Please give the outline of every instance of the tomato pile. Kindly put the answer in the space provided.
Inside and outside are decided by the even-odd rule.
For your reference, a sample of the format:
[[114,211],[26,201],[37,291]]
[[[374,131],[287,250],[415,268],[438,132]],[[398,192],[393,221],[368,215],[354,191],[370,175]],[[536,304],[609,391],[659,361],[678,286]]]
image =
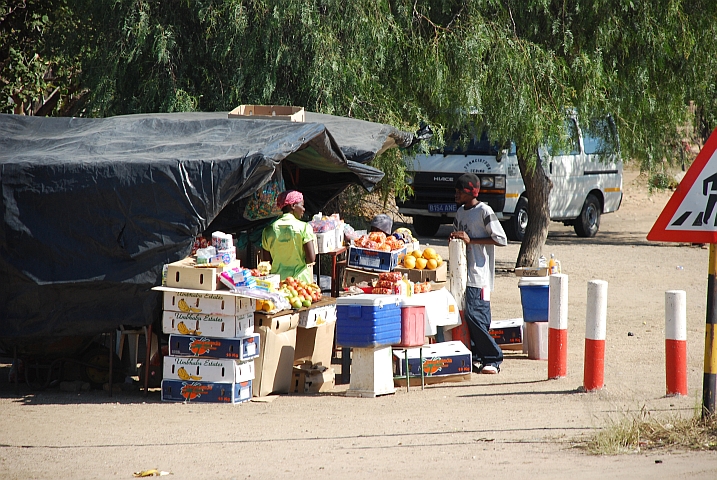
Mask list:
[[279,292],[284,294],[293,308],[298,309],[304,307],[310,307],[313,303],[318,302],[323,297],[319,286],[314,283],[307,284],[307,283],[290,276],[280,282]]

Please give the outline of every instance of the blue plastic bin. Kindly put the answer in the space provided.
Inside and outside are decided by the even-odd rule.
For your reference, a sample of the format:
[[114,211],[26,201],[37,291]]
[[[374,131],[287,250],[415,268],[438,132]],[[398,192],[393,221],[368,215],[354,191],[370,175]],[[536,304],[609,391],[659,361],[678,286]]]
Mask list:
[[400,343],[402,332],[402,317],[400,303],[400,297],[392,295],[356,295],[347,297],[338,297],[337,302],[336,344],[342,347],[361,348],[369,348]]
[[523,317],[524,322],[548,322],[549,298],[549,277],[522,277],[518,285],[520,289]]

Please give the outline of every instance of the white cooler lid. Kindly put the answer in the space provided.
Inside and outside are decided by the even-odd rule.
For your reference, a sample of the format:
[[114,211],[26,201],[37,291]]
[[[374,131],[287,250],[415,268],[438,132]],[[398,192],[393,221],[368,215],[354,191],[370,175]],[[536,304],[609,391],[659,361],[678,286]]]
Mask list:
[[542,277],[521,277],[518,283],[518,286],[544,286],[549,285],[549,276],[544,276]]
[[400,305],[402,297],[398,295],[374,294],[357,294],[359,295],[354,295],[339,297],[336,300],[336,305],[350,305],[373,306],[381,307],[385,305]]

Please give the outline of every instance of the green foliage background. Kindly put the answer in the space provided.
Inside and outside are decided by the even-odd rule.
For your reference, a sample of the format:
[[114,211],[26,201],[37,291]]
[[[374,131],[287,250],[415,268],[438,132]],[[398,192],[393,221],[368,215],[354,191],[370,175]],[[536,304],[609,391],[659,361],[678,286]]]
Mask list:
[[[522,162],[533,166],[536,146],[546,137],[557,137],[566,107],[586,117],[611,111],[618,124],[624,155],[652,171],[676,157],[682,141],[691,134],[704,139],[717,124],[717,8],[713,0],[577,0],[569,2],[553,0],[351,0],[172,0],[6,0],[0,2],[0,84],[3,112],[12,112],[23,102],[30,107],[55,87],[65,94],[54,110],[54,115],[105,116],[144,112],[225,111],[245,103],[302,105],[309,110],[387,123],[412,132],[425,123],[436,130],[435,143],[440,144],[443,132],[468,121],[488,124],[497,140],[515,139]],[[376,161],[387,174],[381,195],[406,193],[399,157],[392,153]],[[678,129],[687,124],[694,130]]]

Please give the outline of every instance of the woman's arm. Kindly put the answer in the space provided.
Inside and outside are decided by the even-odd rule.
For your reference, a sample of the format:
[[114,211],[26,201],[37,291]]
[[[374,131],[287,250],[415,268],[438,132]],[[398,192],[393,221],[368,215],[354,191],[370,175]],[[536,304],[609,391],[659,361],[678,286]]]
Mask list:
[[303,244],[305,255],[306,263],[309,264],[314,263],[316,260],[316,255],[314,249],[314,244],[313,240],[311,240]]

